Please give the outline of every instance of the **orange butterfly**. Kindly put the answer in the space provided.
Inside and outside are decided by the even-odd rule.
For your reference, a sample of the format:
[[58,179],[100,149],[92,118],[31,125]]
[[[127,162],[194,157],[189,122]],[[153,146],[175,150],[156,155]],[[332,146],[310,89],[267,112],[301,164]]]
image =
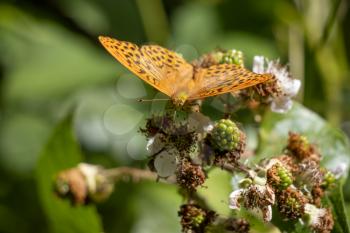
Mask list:
[[266,81],[271,79],[274,76],[270,74],[256,74],[240,66],[233,64],[225,64],[213,65],[208,68],[196,68],[174,52],[157,45],[146,45],[139,47],[132,43],[124,41],[120,41],[109,37],[99,36],[100,41],[107,51],[132,72],[140,78],[149,84],[170,97],[176,106],[181,106],[188,100],[193,100],[235,91],[249,87]]

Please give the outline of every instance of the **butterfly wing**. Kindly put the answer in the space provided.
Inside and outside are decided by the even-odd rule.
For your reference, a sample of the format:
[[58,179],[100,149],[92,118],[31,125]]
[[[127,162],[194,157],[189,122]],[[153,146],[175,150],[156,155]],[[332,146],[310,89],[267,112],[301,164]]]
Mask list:
[[99,39],[101,43],[111,55],[132,72],[150,85],[169,96],[172,96],[176,89],[174,86],[174,81],[177,77],[181,77],[188,73],[193,73],[192,66],[190,65],[176,53],[156,45],[148,45],[140,47],[132,43],[124,41],[120,41],[112,38],[100,36]]
[[214,65],[204,69],[200,69],[196,71],[195,78],[196,87],[190,94],[190,99],[195,99],[202,98],[239,90],[267,81],[273,78],[273,75],[269,74],[258,74],[250,71],[240,66],[233,64],[221,64],[217,65]]

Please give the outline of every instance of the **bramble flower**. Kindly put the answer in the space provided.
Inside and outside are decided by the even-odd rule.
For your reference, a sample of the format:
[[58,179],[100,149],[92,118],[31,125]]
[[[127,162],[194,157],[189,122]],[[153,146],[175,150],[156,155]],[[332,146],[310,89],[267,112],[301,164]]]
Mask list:
[[240,207],[240,200],[242,197],[242,195],[244,191],[244,189],[240,189],[233,191],[229,196],[229,208],[235,210],[236,210],[240,209],[241,205]]
[[267,73],[273,74],[275,77],[275,81],[271,83],[261,84],[264,85],[274,85],[266,89],[272,89],[269,94],[269,100],[271,104],[270,107],[272,111],[279,113],[285,113],[291,109],[293,103],[291,99],[292,97],[296,96],[300,88],[301,84],[300,80],[295,79],[291,78],[291,77],[286,67],[280,65],[278,60],[274,61],[270,61],[262,56],[255,56],[253,63],[253,72],[262,74]]
[[271,187],[268,185],[253,184],[248,187],[244,189],[239,189],[232,192],[229,197],[229,208],[234,209],[240,209],[242,204],[245,208],[255,210],[259,210],[262,212],[264,221],[270,221],[272,217],[272,206],[275,202],[275,194]]

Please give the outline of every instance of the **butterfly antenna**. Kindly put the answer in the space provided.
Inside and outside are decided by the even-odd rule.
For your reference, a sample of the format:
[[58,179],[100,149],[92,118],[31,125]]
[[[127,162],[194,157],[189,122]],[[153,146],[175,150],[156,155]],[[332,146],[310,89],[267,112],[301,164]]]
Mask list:
[[146,102],[161,101],[167,101],[170,99],[137,99],[138,102]]

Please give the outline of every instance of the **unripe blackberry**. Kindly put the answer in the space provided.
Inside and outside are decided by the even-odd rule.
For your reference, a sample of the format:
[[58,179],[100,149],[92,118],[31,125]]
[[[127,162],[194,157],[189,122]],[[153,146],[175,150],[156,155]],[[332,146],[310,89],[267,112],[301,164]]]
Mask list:
[[277,197],[278,208],[281,214],[289,219],[296,219],[301,217],[304,213],[304,209],[305,205],[308,201],[306,197],[298,190],[297,190],[290,187],[281,192]]
[[281,190],[285,189],[290,186],[293,182],[293,178],[291,173],[283,166],[279,164],[275,164],[267,171],[267,175],[268,183],[274,187],[279,189]]
[[215,146],[221,151],[231,151],[237,148],[238,145],[241,137],[240,138],[240,133],[241,133],[235,123],[228,119],[222,119],[217,123],[212,131],[212,139]]
[[204,232],[204,230],[207,226],[213,222],[216,216],[215,212],[207,210],[202,208],[198,205],[194,204],[185,204],[180,207],[180,209],[178,212],[178,216],[181,217],[182,232],[188,232],[197,233]]
[[233,49],[234,50],[229,50],[224,53],[221,59],[220,63],[231,64],[235,64],[244,67],[243,54],[241,51]]
[[335,176],[332,172],[328,171],[327,172],[324,176],[323,181],[321,185],[326,189],[330,187],[333,183],[334,185],[335,180],[336,180]]

